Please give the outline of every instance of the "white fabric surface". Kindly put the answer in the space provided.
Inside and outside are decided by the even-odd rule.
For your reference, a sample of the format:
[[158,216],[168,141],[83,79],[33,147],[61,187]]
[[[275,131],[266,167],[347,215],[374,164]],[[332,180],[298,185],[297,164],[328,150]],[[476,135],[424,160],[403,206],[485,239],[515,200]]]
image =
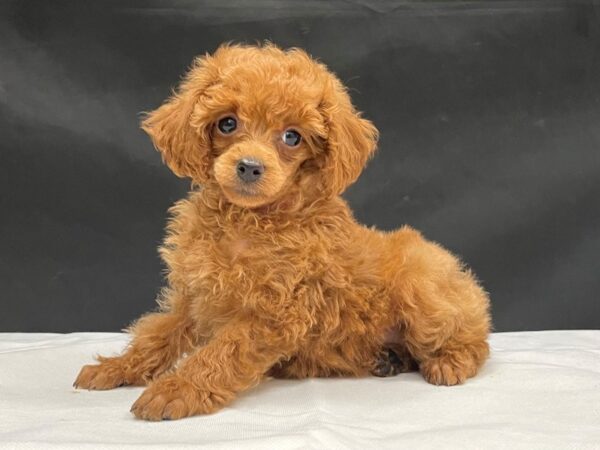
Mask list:
[[40,334],[0,334],[0,448],[182,448],[341,449],[426,448],[495,449],[600,449],[600,331],[548,331],[496,334],[491,337],[492,357],[479,375],[462,386],[438,387],[427,384],[417,372],[389,378],[343,379],[317,379],[298,381],[269,380],[242,396],[230,406],[214,415],[154,423],[135,420],[128,410],[143,388],[123,388],[105,392],[77,391],[71,385],[80,367],[91,362],[95,353],[107,355],[118,353],[127,341],[126,335],[110,333]]

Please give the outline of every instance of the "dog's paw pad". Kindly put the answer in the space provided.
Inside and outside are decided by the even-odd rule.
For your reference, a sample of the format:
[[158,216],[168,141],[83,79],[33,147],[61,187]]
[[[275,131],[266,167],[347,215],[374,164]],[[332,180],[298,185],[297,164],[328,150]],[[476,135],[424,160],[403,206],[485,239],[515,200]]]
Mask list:
[[412,371],[416,369],[415,364],[411,357],[407,354],[402,354],[400,355],[390,348],[384,348],[378,355],[373,368],[371,374],[378,377],[385,377],[394,376],[401,373]]

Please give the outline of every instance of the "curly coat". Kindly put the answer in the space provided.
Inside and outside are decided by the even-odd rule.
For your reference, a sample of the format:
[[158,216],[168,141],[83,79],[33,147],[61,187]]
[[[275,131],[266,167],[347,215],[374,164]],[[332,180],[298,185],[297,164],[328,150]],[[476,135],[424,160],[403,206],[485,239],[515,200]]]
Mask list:
[[[109,389],[124,385],[149,385],[131,409],[137,417],[154,420],[215,412],[267,376],[294,378],[326,376],[366,376],[373,370],[383,347],[394,347],[411,355],[427,382],[454,385],[474,376],[488,355],[489,299],[469,270],[453,255],[407,226],[390,233],[360,226],[339,194],[355,181],[376,147],[378,131],[355,110],[341,82],[324,66],[299,49],[283,50],[269,44],[262,46],[223,46],[214,53],[197,59],[176,93],[141,124],[175,175],[191,178],[198,187],[172,208],[166,238],[160,252],[168,268],[168,285],[161,294],[159,311],[143,316],[130,329],[133,339],[121,357],[98,357],[100,364],[84,366],[74,385],[90,389]],[[263,163],[264,175],[250,187],[242,184],[235,170],[239,159],[250,157]],[[239,127],[229,135],[219,132],[215,124],[225,116],[235,117]],[[290,126],[301,134],[301,143],[291,149],[279,137]]]

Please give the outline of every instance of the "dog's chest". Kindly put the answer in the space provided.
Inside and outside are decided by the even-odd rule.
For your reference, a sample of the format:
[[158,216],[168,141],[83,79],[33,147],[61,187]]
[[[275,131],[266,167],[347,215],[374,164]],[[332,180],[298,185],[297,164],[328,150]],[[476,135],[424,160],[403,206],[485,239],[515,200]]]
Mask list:
[[230,266],[241,260],[250,257],[252,253],[253,247],[251,239],[240,234],[233,235],[225,235],[220,238],[217,243],[216,248],[220,258],[227,262]]
[[186,273],[186,284],[192,291],[192,309],[197,322],[197,327],[206,338],[210,338],[216,330],[234,316],[245,305],[249,305],[262,291],[276,275],[277,266],[276,261],[277,246],[265,240],[242,233],[232,232],[196,241],[191,253],[203,256],[182,268]]
[[228,230],[228,232],[214,233],[208,234],[193,242],[189,251],[189,258],[182,268],[186,273],[188,280],[186,284],[197,290],[201,297],[210,297],[211,303],[217,303],[221,300],[236,298],[254,288],[257,280],[263,277],[273,269],[274,254],[278,253],[278,246],[269,240],[236,230]]

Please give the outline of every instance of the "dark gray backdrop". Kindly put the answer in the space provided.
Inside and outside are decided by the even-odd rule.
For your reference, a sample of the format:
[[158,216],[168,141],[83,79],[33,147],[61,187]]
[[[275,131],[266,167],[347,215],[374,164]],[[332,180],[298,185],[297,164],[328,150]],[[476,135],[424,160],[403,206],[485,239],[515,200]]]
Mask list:
[[381,130],[380,151],[356,185],[346,194],[360,221],[388,230],[407,222],[459,254],[473,267],[491,294],[496,330],[599,328],[600,180],[600,43],[598,5],[591,1],[347,1],[132,1],[17,1],[0,3],[0,331],[48,331],[117,330],[151,307],[163,279],[156,249],[162,236],[168,206],[184,195],[190,183],[173,177],[138,126],[138,112],[158,107],[195,55],[213,50],[220,42],[270,40],[282,46],[301,46],[327,63],[350,87],[356,104]]

